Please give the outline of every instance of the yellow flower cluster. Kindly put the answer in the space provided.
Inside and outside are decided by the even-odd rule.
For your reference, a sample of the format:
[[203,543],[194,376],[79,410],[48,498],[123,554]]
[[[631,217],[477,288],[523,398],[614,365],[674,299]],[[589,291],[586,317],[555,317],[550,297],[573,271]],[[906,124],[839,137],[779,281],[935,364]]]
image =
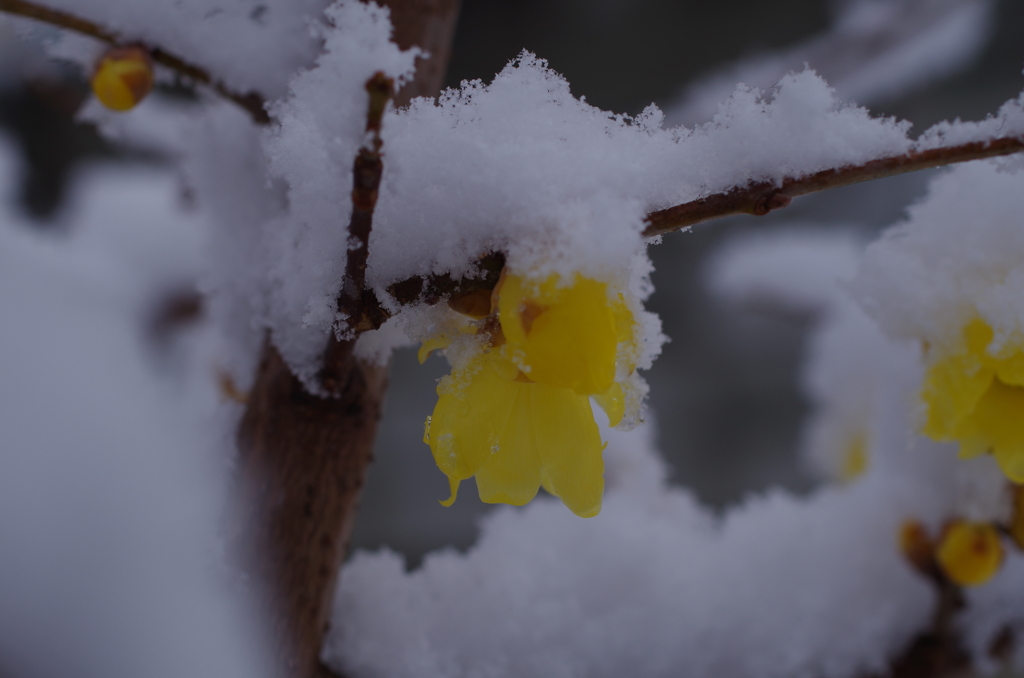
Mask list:
[[927,419],[922,433],[937,441],[959,441],[961,457],[969,458],[987,452],[992,454],[1007,477],[1015,483],[1024,483],[1024,346],[1006,346],[995,355],[988,350],[995,334],[985,321],[976,318],[966,326],[961,347],[933,363],[926,373],[922,394],[927,410]]
[[[615,427],[625,413],[625,392],[615,376],[635,368],[635,322],[621,294],[613,294],[606,283],[578,276],[567,282],[554,275],[540,282],[507,272],[495,292],[497,323],[492,322],[490,347],[439,383],[437,405],[426,423],[424,441],[430,445],[437,466],[449,477],[451,496],[443,505],[454,503],[460,482],[474,476],[482,502],[522,505],[533,499],[540,486],[561,499],[570,510],[585,518],[599,513],[603,491],[603,447],[588,398],[594,397]],[[439,342],[428,342],[423,349],[439,347]]]

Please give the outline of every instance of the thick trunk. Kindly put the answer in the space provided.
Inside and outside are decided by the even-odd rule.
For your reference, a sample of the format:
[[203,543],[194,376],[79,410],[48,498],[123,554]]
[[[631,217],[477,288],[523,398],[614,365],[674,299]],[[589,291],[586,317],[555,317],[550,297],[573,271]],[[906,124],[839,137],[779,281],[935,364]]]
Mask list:
[[290,371],[270,342],[265,345],[256,383],[239,430],[240,467],[244,472],[244,495],[251,506],[247,516],[246,540],[256,553],[252,575],[268,583],[270,612],[273,617],[273,631],[293,677],[315,676],[319,651],[327,625],[338,571],[351,533],[356,506],[369,462],[387,379],[386,368],[366,365],[344,350],[335,363],[344,377],[336,398],[323,398],[310,394]]
[[396,105],[404,106],[415,96],[436,96],[442,87],[451,51],[451,46],[455,31],[457,17],[461,0],[384,0],[380,3],[391,8],[395,42],[404,49],[417,45],[429,54],[429,58],[418,60],[416,77],[396,94]]
[[[325,354],[323,382],[337,397],[321,398],[306,392],[269,341],[265,344],[256,379],[238,433],[240,483],[247,507],[240,540],[250,550],[252,575],[267,584],[268,604],[278,648],[289,675],[298,678],[331,675],[319,662],[320,649],[328,623],[337,575],[348,544],[361,489],[370,460],[387,380],[387,369],[368,365],[352,356],[351,343],[332,341]],[[417,77],[399,92],[396,103],[405,104],[412,97],[438,93],[448,58],[458,10],[458,0],[389,0],[397,43],[406,48],[416,43],[432,55],[418,62]]]

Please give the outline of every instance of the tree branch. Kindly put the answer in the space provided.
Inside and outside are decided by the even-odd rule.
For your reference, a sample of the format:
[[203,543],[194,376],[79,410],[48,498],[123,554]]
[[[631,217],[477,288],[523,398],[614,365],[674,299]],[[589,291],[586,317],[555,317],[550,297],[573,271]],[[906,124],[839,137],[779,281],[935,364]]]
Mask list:
[[687,228],[702,222],[736,214],[749,214],[760,216],[788,205],[794,197],[871,180],[962,162],[1016,153],[1024,150],[1024,140],[1017,138],[1000,138],[991,140],[920,151],[873,160],[863,164],[823,170],[800,178],[786,178],[779,184],[769,181],[753,183],[745,187],[737,187],[683,204],[650,213],[646,217],[647,224],[643,236],[652,237]]
[[[779,184],[769,181],[752,183],[745,187],[737,187],[683,204],[649,213],[646,218],[647,226],[642,234],[647,237],[654,237],[689,227],[702,222],[739,214],[763,215],[789,205],[792,198],[843,186],[956,163],[1016,153],[1024,151],[1024,138],[998,138],[877,159],[863,164],[824,170],[798,178],[786,178]],[[414,277],[392,284],[387,290],[396,302],[403,306],[415,303],[435,304],[454,295],[479,289],[493,289],[504,262],[504,256],[498,252],[485,255],[478,260],[473,275],[463,279],[456,279],[447,274],[442,276]],[[392,313],[383,307],[372,294],[366,293],[360,312],[349,316],[354,330],[360,332],[379,327]]]
[[126,38],[97,24],[65,12],[48,8],[26,0],[0,0],[0,11],[42,22],[91,37],[114,46],[126,44],[139,44],[148,51],[153,61],[162,65],[196,82],[209,86],[219,94],[232,101],[247,111],[257,124],[268,124],[271,120],[264,108],[265,101],[258,92],[239,93],[232,91],[219,81],[213,79],[206,70],[160,48],[139,43]]
[[[329,621],[337,575],[346,550],[367,468],[373,455],[373,442],[387,380],[387,368],[368,364],[353,356],[354,341],[340,341],[333,336],[324,354],[321,383],[334,397],[310,395],[267,339],[246,412],[239,427],[239,478],[250,510],[240,541],[258,554],[252,559],[253,575],[270,585],[269,616],[274,622],[281,655],[291,678],[333,678],[336,675],[318,662],[322,640]],[[422,60],[413,83],[416,91],[432,95],[439,91],[459,5],[457,0],[388,0],[396,25],[406,26],[405,39],[431,50],[436,56],[430,61]],[[360,177],[360,161],[356,159],[350,234],[365,246],[377,185]],[[387,317],[372,292],[365,292],[366,253],[349,251],[348,276],[358,294],[360,318],[376,312],[377,326]],[[378,125],[386,100],[372,89],[368,127],[371,130],[371,144],[379,162],[379,147],[372,144],[373,125]],[[357,209],[366,212],[366,233],[357,232]],[[429,293],[432,287],[422,281],[414,294]],[[338,303],[345,303],[345,289]]]
[[369,237],[383,169],[381,150],[383,143],[380,135],[382,120],[387,103],[394,96],[394,82],[382,72],[377,72],[366,84],[369,100],[366,128],[369,143],[360,148],[353,165],[353,188],[351,194],[353,207],[350,219],[345,281],[338,302],[338,309],[349,318],[356,318],[360,313],[360,309],[376,301],[371,292],[365,290],[365,273],[368,257]]

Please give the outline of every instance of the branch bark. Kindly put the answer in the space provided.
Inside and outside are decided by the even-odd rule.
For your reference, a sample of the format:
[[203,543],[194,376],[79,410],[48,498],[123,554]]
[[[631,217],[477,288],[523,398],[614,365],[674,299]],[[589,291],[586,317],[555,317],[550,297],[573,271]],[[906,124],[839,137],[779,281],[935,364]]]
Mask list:
[[863,164],[823,170],[803,177],[785,179],[779,184],[772,182],[757,182],[744,187],[737,187],[683,204],[647,214],[644,236],[654,237],[693,226],[702,222],[737,214],[749,214],[760,216],[789,205],[793,198],[812,193],[853,184],[956,163],[1016,153],[1024,151],[1024,140],[1008,137],[920,151],[913,151],[907,154],[876,159]]
[[[320,384],[334,396],[323,398],[310,394],[290,371],[272,344],[266,340],[253,391],[238,431],[239,471],[250,507],[243,540],[260,554],[254,573],[270,585],[268,602],[280,650],[289,675],[300,678],[333,676],[318,660],[329,619],[339,568],[347,550],[359,496],[369,463],[386,383],[386,368],[369,365],[353,356],[354,339],[342,340],[332,337],[325,351]],[[458,7],[458,0],[390,0],[399,45],[421,44],[433,53],[431,59],[422,61],[413,84],[404,88],[402,95],[439,92],[449,48],[447,44],[453,34]],[[381,169],[379,153],[374,163],[371,155],[356,161],[350,234],[365,245],[368,239],[376,187]],[[339,299],[340,309],[351,303],[361,308],[360,318],[381,307],[372,294],[366,295],[363,282],[366,250],[364,246],[347,261],[347,285]],[[373,120],[373,96],[368,122]]]
[[265,101],[258,92],[238,93],[228,88],[221,82],[212,78],[208,71],[181,58],[159,47],[148,45],[121,35],[97,24],[69,13],[48,8],[27,0],[0,0],[0,11],[35,20],[92,37],[113,46],[129,44],[139,44],[148,51],[152,60],[196,82],[209,86],[221,95],[237,104],[247,111],[257,124],[268,124],[270,119],[264,107]]

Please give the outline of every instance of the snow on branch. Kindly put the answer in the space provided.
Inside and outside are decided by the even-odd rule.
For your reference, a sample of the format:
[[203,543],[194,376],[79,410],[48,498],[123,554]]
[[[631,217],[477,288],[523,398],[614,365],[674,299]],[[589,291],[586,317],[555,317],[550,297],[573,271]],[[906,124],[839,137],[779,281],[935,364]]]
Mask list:
[[[860,164],[822,170],[806,176],[785,178],[782,182],[764,181],[730,189],[678,205],[648,213],[643,236],[654,237],[685,229],[700,223],[738,214],[765,215],[774,210],[788,206],[793,198],[844,186],[957,163],[1024,152],[1024,138],[1006,137],[914,151],[904,154],[880,158]],[[387,292],[401,306],[417,303],[435,304],[455,296],[481,289],[491,289],[497,282],[505,257],[500,253],[491,253],[479,259],[470,275],[462,279],[455,279],[449,274],[430,276],[413,276],[388,286]],[[359,331],[378,328],[392,314],[373,297],[366,295],[360,308],[349,317],[354,319],[353,326]]]

